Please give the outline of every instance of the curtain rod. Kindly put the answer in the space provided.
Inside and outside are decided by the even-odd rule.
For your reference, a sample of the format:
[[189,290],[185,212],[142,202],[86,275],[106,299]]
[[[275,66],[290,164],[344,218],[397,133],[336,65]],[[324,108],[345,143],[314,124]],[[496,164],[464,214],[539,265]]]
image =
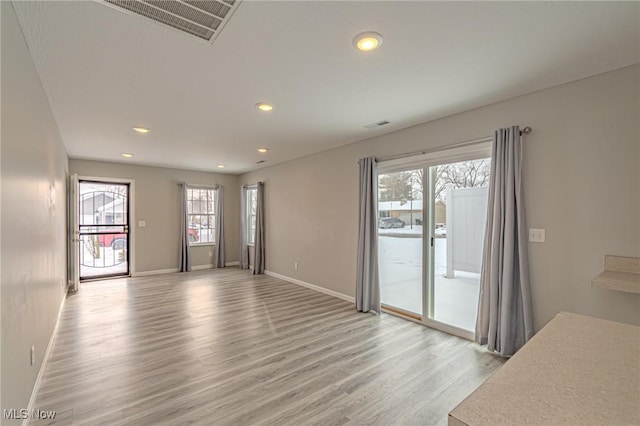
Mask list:
[[[419,155],[424,155],[429,153],[438,152],[447,149],[457,148],[476,144],[484,142],[489,142],[493,140],[494,136],[488,136],[482,138],[471,140],[461,142],[450,145],[417,151],[401,154],[394,155],[378,158],[377,159],[378,162],[387,161],[409,157]],[[532,128],[527,126],[523,128],[520,132],[520,134],[528,134],[532,132]]]
[[252,189],[257,188],[258,184],[265,183],[261,181],[257,181],[256,183],[252,184],[247,184],[242,186],[242,188]]
[[188,188],[195,189],[217,189],[221,187],[221,185],[217,185],[191,184],[187,182],[177,182],[177,185],[181,186],[182,184],[186,184]]

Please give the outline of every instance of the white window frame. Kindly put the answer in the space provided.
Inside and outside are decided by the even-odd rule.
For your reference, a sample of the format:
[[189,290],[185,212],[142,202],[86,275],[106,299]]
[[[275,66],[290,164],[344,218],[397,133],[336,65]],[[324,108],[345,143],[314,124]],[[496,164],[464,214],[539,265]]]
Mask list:
[[[247,244],[249,246],[255,246],[255,229],[257,206],[257,185],[252,185],[246,187],[245,212],[244,211],[246,228]],[[252,223],[254,224],[253,228],[254,232],[252,232]],[[256,196],[252,196],[253,193]],[[252,203],[253,200],[256,203]]]
[[[207,216],[207,222],[207,228],[203,228],[211,231],[211,237],[212,241],[200,242],[202,241],[193,242],[189,240],[189,244],[191,247],[204,246],[212,246],[216,244],[215,239],[216,231],[215,233],[217,198],[217,188],[198,185],[193,185],[187,184],[187,216],[190,229],[192,222],[192,217],[200,216],[200,226],[202,222],[202,216]],[[197,191],[207,191],[207,194],[210,195],[213,200],[213,207],[211,212],[208,208],[208,203],[205,203],[206,207],[206,213],[192,213],[190,207],[190,202],[194,201],[192,194],[192,191]],[[202,227],[198,228],[197,227],[199,239],[202,237]],[[211,220],[208,219],[211,216]]]

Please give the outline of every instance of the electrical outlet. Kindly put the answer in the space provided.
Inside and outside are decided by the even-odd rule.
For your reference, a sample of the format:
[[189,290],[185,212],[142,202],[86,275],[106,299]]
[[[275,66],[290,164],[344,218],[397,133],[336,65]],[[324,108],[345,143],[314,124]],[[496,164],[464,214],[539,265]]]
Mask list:
[[545,242],[545,229],[538,229],[530,228],[529,231],[529,241],[532,242]]
[[138,223],[138,227],[146,227],[146,221],[144,220],[139,220]]
[[209,253],[209,258],[212,258],[213,256],[213,252],[214,251],[210,250],[209,251],[208,255]]
[[32,345],[30,351],[30,364],[31,366],[35,365],[35,347],[36,346]]
[[299,269],[299,265],[298,262],[294,262],[294,270],[298,270]]

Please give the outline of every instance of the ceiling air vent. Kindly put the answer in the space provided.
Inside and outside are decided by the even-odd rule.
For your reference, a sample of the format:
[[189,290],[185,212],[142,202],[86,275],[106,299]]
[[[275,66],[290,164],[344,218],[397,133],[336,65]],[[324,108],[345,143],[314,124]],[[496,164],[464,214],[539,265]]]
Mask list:
[[127,12],[132,12],[202,39],[212,42],[230,18],[240,2],[239,0],[121,0],[103,0],[107,3]]
[[390,124],[390,121],[386,120],[384,120],[379,122],[370,124],[364,126],[364,128],[371,129],[372,129],[384,126]]

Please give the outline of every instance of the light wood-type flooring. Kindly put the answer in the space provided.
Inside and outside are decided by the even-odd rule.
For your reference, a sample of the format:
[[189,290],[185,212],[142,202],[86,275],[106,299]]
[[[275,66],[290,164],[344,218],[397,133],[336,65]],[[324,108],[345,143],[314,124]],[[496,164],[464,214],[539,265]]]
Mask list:
[[357,312],[352,304],[269,276],[255,276],[236,268],[83,283],[79,293],[68,296],[35,406],[40,410],[57,410],[56,422],[34,421],[30,424],[145,425],[248,425],[257,424],[280,425],[419,425],[446,424],[448,413],[504,362],[475,344],[387,314],[379,316]]

